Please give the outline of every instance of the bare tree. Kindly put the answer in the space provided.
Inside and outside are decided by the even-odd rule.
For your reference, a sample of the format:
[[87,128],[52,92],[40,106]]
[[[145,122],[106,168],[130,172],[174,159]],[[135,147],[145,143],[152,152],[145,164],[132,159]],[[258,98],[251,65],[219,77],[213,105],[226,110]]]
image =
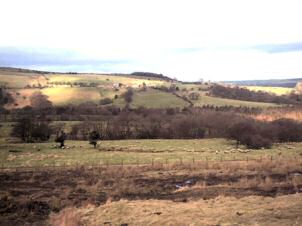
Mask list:
[[133,88],[128,88],[127,90],[123,95],[124,98],[127,104],[131,103],[133,99],[133,95],[134,93],[132,89]]
[[60,148],[62,148],[66,145],[64,143],[67,138],[67,136],[65,132],[63,131],[61,131],[61,134],[56,137],[55,142],[60,143]]
[[95,148],[96,148],[97,142],[100,138],[100,136],[99,132],[98,132],[94,130],[95,131],[90,132],[89,137],[89,143],[93,145],[94,147]]

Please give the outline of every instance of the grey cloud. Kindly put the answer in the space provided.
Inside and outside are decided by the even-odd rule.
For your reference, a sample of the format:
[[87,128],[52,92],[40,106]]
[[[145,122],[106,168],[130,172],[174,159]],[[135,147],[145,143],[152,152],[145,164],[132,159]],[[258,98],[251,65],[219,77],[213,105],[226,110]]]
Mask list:
[[17,48],[15,47],[0,47],[0,66],[13,67],[21,67],[28,68],[32,67],[39,68],[57,68],[56,71],[61,69],[65,71],[69,68],[73,70],[77,69],[78,70],[82,71],[86,69],[94,70],[96,69],[106,71],[106,68],[116,65],[130,63],[128,60],[121,59],[114,60],[100,59],[88,57],[80,56],[77,52],[70,50],[46,49]]

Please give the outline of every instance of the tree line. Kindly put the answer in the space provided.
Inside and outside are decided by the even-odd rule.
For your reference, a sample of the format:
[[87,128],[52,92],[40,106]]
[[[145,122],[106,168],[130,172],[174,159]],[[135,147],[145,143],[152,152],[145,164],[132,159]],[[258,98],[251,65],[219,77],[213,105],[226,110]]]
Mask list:
[[302,102],[302,95],[296,94],[293,92],[288,95],[284,95],[278,96],[274,94],[262,91],[257,91],[257,92],[249,90],[245,88],[237,87],[239,86],[232,87],[215,84],[211,87],[209,91],[209,95],[212,96],[224,98],[242,100],[246,101],[263,102],[271,103],[284,104],[301,104]]
[[[191,139],[214,138],[226,138],[236,140],[238,145],[241,144],[254,149],[265,148],[269,148],[276,142],[298,142],[302,141],[302,123],[288,119],[281,119],[270,122],[256,121],[244,115],[231,112],[216,111],[209,109],[186,108],[181,110],[169,109],[137,109],[134,111],[124,109],[117,114],[104,115],[96,120],[85,120],[76,124],[70,125],[71,129],[66,134],[66,139],[77,140],[91,140],[92,133],[98,138],[106,140],[133,139]],[[25,115],[19,115],[19,118],[13,129],[12,136],[20,138],[23,142],[37,142],[46,141],[52,138],[57,139],[60,135],[62,131],[66,130],[65,125],[61,123],[51,123],[51,117],[42,113],[36,114],[32,113]]]

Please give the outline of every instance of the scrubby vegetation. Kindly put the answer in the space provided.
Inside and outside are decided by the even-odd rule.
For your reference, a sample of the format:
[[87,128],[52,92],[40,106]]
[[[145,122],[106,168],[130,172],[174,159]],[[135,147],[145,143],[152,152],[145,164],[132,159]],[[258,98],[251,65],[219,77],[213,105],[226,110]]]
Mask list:
[[[241,114],[246,113],[254,114],[258,112],[252,109],[236,108],[216,108],[206,107],[202,108],[188,107],[184,108],[152,109],[142,108],[132,109],[128,107],[122,109],[112,106],[105,107],[97,105],[93,103],[88,103],[77,106],[56,107],[40,109],[28,108],[11,111],[11,116],[14,121],[19,120],[24,124],[16,123],[13,135],[21,138],[27,142],[36,142],[35,136],[31,134],[24,135],[22,131],[36,131],[32,129],[38,126],[45,129],[38,129],[44,136],[49,138],[49,131],[53,131],[54,136],[60,129],[51,128],[47,129],[50,123],[44,123],[56,120],[66,121],[80,121],[77,124],[71,125],[71,129],[67,139],[80,140],[88,140],[90,131],[96,131],[102,139],[108,140],[127,139],[189,139],[212,138],[231,138],[251,149],[270,148],[275,142],[298,142],[302,141],[302,123],[288,119],[281,119],[270,122],[260,121],[255,120],[246,115]],[[34,114],[37,120],[30,120]],[[24,120],[24,117],[29,117],[29,121]]]

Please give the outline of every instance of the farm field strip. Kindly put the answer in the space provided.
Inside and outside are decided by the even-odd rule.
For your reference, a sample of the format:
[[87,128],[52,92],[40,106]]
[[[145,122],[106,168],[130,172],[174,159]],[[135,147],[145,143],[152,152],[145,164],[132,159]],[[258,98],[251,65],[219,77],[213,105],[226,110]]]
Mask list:
[[66,141],[66,149],[59,149],[55,147],[55,143],[14,144],[4,143],[0,144],[0,163],[3,168],[10,167],[45,167],[58,166],[95,165],[127,165],[181,163],[189,163],[201,161],[228,161],[241,160],[246,161],[266,159],[275,159],[286,158],[290,159],[297,158],[301,158],[302,152],[302,143],[282,144],[277,144],[271,149],[250,150],[243,147],[236,149],[234,142],[223,139],[203,139],[199,140],[130,140],[102,141],[96,150],[86,141]]
[[278,95],[287,95],[291,93],[291,92],[295,90],[294,88],[282,87],[277,87],[261,86],[239,86],[245,88],[246,88],[252,91],[261,91],[271,93]]

